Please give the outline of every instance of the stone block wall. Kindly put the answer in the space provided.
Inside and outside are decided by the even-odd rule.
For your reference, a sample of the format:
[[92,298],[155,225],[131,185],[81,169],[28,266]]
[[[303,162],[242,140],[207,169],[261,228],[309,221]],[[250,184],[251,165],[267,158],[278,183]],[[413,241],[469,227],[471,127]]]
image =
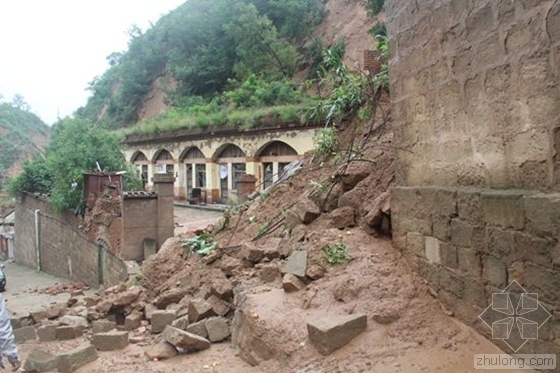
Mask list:
[[[398,148],[396,187],[391,194],[393,242],[409,262],[430,284],[443,304],[457,317],[490,338],[492,331],[477,318],[492,301],[492,293],[500,292],[514,279],[528,291],[538,293],[539,300],[553,317],[538,330],[539,338],[528,342],[518,353],[560,353],[560,49],[560,0],[514,1],[466,0],[431,0],[421,1],[394,0],[385,2],[391,54],[389,65],[395,144]],[[500,347],[511,352],[505,345],[494,339]]]
[[560,43],[560,1],[427,0],[423,1],[393,0],[386,3],[391,56],[389,66],[391,85],[392,112],[397,145],[406,150],[399,153],[397,183],[401,185],[457,185],[499,188],[548,189],[560,190]]
[[528,291],[538,293],[539,301],[553,316],[539,331],[539,339],[524,346],[520,353],[560,353],[560,224],[560,194],[548,194],[518,190],[503,191],[486,189],[459,187],[397,187],[392,192],[393,244],[405,255],[412,267],[422,275],[436,292],[442,303],[460,319],[491,338],[491,330],[477,318],[492,301],[492,293],[499,293],[514,279]]

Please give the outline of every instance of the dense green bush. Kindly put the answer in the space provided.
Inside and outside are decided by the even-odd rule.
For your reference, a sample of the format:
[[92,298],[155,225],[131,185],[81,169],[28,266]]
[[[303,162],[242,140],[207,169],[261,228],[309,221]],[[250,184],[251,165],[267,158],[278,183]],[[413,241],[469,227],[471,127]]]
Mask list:
[[[268,82],[251,73],[246,80],[235,89],[225,92],[224,95],[235,107],[240,108],[271,106],[297,103],[302,101],[302,96],[299,90],[297,90],[293,83],[288,80],[284,80]],[[229,80],[232,85],[239,85],[235,80]]]

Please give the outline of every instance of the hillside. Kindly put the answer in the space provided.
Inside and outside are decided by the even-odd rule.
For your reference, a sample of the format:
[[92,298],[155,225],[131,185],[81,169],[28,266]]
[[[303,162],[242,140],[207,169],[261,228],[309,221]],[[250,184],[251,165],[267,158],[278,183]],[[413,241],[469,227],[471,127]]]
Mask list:
[[5,179],[19,172],[24,161],[43,153],[49,142],[50,134],[50,128],[35,115],[30,112],[21,109],[6,103],[0,103],[0,190]]
[[[90,83],[91,96],[86,105],[77,111],[77,115],[110,129],[128,128],[146,119],[155,118],[139,132],[150,133],[173,129],[168,122],[181,122],[183,127],[207,125],[210,121],[213,125],[231,124],[231,116],[244,123],[253,122],[260,116],[276,116],[285,121],[299,118],[303,107],[312,106],[317,92],[311,88],[321,79],[320,72],[324,50],[335,47],[351,70],[361,70],[364,50],[375,49],[375,39],[368,32],[378,20],[368,15],[368,1],[328,0],[296,0],[281,2],[270,0],[217,0],[212,2],[193,0],[185,3],[162,18],[148,30],[131,30],[128,51],[112,53],[108,58],[109,69]],[[230,115],[237,111],[244,111],[242,115]]]

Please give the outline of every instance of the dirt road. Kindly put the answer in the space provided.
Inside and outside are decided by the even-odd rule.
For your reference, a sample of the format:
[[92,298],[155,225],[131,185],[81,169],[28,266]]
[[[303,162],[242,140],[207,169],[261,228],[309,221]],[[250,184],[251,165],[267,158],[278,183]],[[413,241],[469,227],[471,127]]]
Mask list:
[[7,286],[3,296],[6,300],[7,308],[11,316],[26,315],[33,311],[48,307],[52,303],[67,301],[69,296],[67,292],[56,295],[45,294],[35,291],[41,289],[58,284],[69,283],[69,280],[58,278],[47,274],[43,272],[11,262],[6,262],[4,271],[7,279]]

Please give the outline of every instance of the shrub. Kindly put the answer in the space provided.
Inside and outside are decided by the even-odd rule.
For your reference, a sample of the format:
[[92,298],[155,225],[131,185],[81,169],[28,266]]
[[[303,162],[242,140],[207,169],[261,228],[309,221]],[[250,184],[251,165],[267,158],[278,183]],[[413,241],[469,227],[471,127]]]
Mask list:
[[325,255],[327,262],[331,265],[335,265],[342,264],[346,263],[351,260],[351,256],[348,254],[346,245],[342,243],[338,243],[334,245],[328,244],[323,247],[323,251]]

